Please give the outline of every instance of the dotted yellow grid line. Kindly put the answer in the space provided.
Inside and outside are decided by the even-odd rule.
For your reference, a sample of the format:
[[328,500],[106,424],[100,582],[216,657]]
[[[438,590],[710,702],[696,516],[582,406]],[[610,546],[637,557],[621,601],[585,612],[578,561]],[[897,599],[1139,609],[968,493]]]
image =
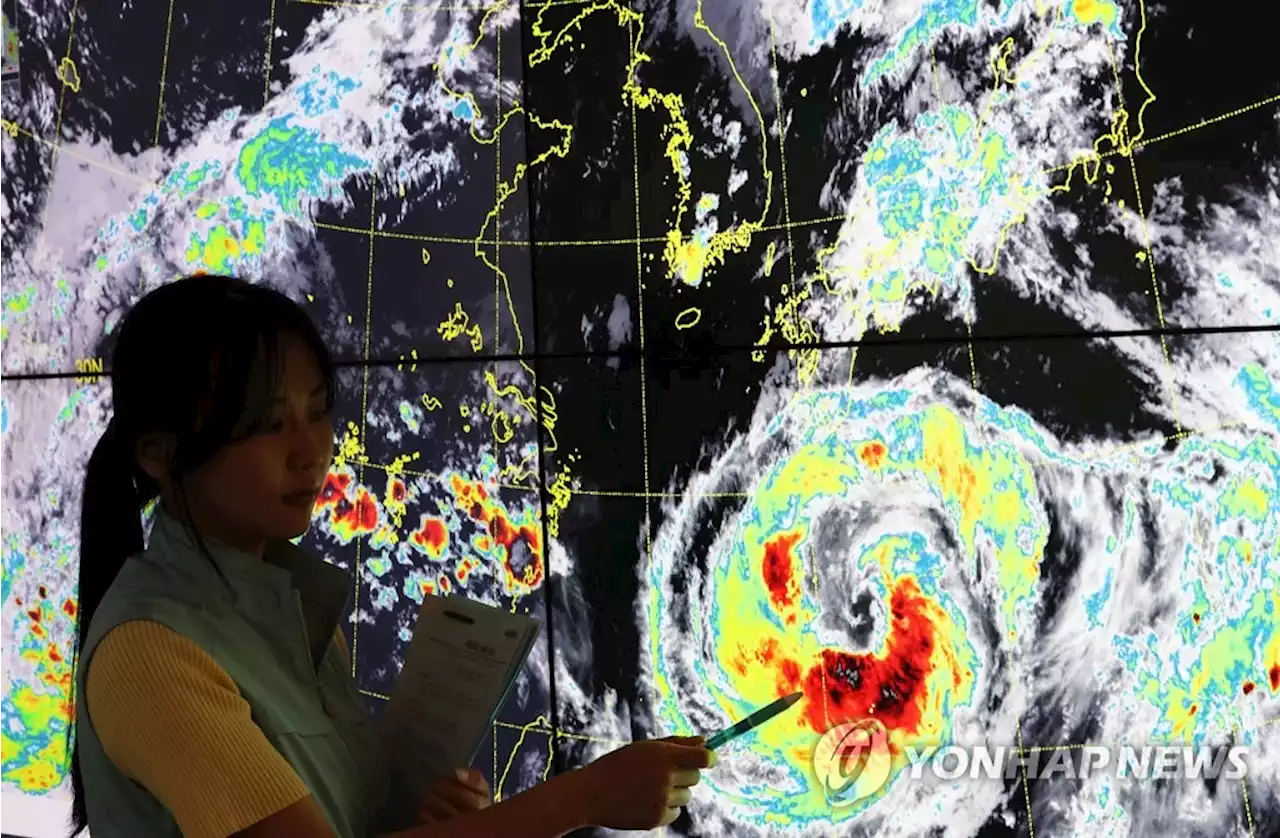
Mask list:
[[[1059,751],[1081,750],[1087,748],[1113,748],[1118,747],[1117,743],[1088,742],[1040,746],[1026,746],[1022,744],[1020,722],[1017,726],[1019,741],[1017,750],[1020,755],[1047,753]],[[560,730],[555,732],[556,737],[608,744],[623,745],[632,740],[616,739]],[[550,725],[536,722],[525,725],[495,721],[495,727],[516,730],[527,730],[545,735],[551,735],[553,731]],[[362,695],[385,701],[391,700],[389,695],[365,689],[359,689]],[[1260,721],[1257,729],[1280,725],[1280,717]],[[1185,744],[1184,740],[1169,740],[1164,743],[1171,746]],[[1238,739],[1242,729],[1237,726],[1233,729]],[[1161,742],[1145,742],[1142,744],[1158,746]]]
[[595,2],[595,0],[540,0],[536,2],[521,2],[522,8],[535,9],[580,5],[584,5],[588,3]]
[[[565,489],[572,495],[589,497],[625,498],[659,500],[677,500],[687,497],[727,499],[753,497],[750,492],[655,492],[591,489]],[[1147,447],[1164,445],[1172,441],[1179,441],[1234,429],[1247,427],[1244,422],[1233,422],[1165,435],[1156,435],[1149,439],[1131,442],[1116,446],[1115,456],[1123,456],[1127,449],[1138,450]],[[415,470],[403,465],[389,465],[365,461],[364,467],[411,478],[418,478],[434,481],[442,479],[442,474]],[[487,484],[505,490],[534,492],[540,491],[537,486],[505,482]]]
[[1143,140],[1135,145],[1140,150],[1153,144],[1186,134],[1266,106],[1272,104],[1280,104],[1280,93],[1246,106],[1225,113],[1208,119],[1203,119],[1197,123]]
[[[1156,98],[1141,74],[1141,54],[1142,42],[1147,26],[1145,0],[1139,0],[1140,26],[1135,38],[1134,74],[1145,95],[1137,115],[1137,135],[1130,136],[1129,114],[1126,106],[1119,70],[1113,45],[1108,41],[1108,51],[1116,93],[1120,108],[1119,121],[1120,147],[1128,160],[1143,238],[1143,260],[1147,264],[1159,327],[1163,330],[1166,326],[1160,292],[1155,271],[1150,232],[1145,210],[1133,148],[1145,132],[1143,116],[1147,108]],[[1165,382],[1176,429],[1182,431],[1180,404],[1166,335],[1160,334],[1160,343],[1165,362]]]
[[752,497],[751,493],[737,492],[702,492],[696,493],[664,492],[638,492],[599,490],[570,489],[570,494],[586,497],[628,498],[661,500],[666,499],[676,500],[686,497],[695,496],[699,498],[745,498]]
[[[371,339],[371,315],[374,267],[376,216],[378,182],[376,174],[371,176],[370,191],[370,208],[368,234],[368,256],[363,350],[365,361],[369,359]],[[363,538],[355,539],[356,549],[353,572],[353,613],[351,665],[353,679],[358,683],[358,638],[360,622],[360,577],[362,569],[362,554]],[[361,397],[361,408],[359,424],[359,440],[362,450],[357,459],[357,479],[363,486],[367,457],[368,386],[371,366],[365,363],[362,374]]]
[[270,89],[272,70],[272,63],[276,8],[276,0],[271,0],[269,13],[266,52],[264,62],[264,81],[263,102],[264,110],[270,99]]
[[[536,240],[500,239],[478,239],[474,237],[432,235],[378,230],[375,235],[404,240],[446,244],[498,244],[509,247],[582,247],[627,246],[667,242],[667,235],[642,236],[599,239],[569,240],[540,239]],[[760,226],[760,231],[767,232],[795,229],[845,221],[846,215],[831,215],[806,220]],[[312,222],[318,228],[361,235],[368,235],[364,228],[320,222]]]
[[158,146],[160,142],[160,135],[164,106],[164,98],[167,76],[167,66],[169,55],[174,4],[174,0],[169,0],[164,39],[164,48],[159,83],[159,87],[154,137],[154,145]]
[[[492,350],[495,354],[500,352],[500,324],[502,281],[501,261],[502,211],[504,200],[502,193],[502,155],[501,128],[505,123],[502,98],[503,77],[502,68],[502,26],[495,24],[496,53],[495,106],[498,125],[494,132],[494,206],[497,210],[495,220],[495,239],[493,245],[494,315]],[[502,788],[506,773],[500,778],[498,772],[499,749],[496,724],[490,730],[492,749],[492,772],[491,801],[495,803],[502,800]],[[483,38],[483,18],[478,27],[477,38]],[[511,755],[512,760],[520,747],[518,742]],[[499,371],[495,364],[494,372],[495,378]],[[535,381],[535,388],[540,383]]]
[[[966,343],[971,375],[971,383],[974,390],[978,392],[979,386],[973,344],[973,317],[972,313],[966,313],[965,320],[966,330],[968,339]],[[930,49],[930,69],[936,99],[940,104],[944,99],[936,63],[936,49]]]
[[[1176,138],[1273,104],[1280,104],[1280,93],[1213,117],[1203,119],[1196,123],[1146,139],[1142,139],[1133,143],[1133,151],[1141,151],[1155,144]],[[1044,170],[1043,174],[1051,174],[1068,171],[1076,167],[1079,163],[1073,162],[1057,166]],[[1114,149],[1095,155],[1099,160],[1123,154],[1125,149]]]
[[[775,99],[775,122],[778,132],[781,184],[783,195],[783,226],[787,238],[789,280],[788,295],[793,296],[796,292],[796,271],[789,196],[787,158],[785,137],[786,131],[784,124],[784,108],[780,92],[780,78],[777,61],[775,28],[771,17],[768,23],[769,30],[771,74]],[[792,325],[793,330],[798,336],[799,332],[796,322],[797,315],[794,306],[791,311]],[[762,138],[767,143],[767,135]]]
[[[1247,822],[1251,838],[1256,838],[1256,831],[1249,796],[1248,789],[1247,776],[1241,776],[1242,798]],[[1233,725],[1233,733],[1238,742],[1240,738],[1240,727]]]
[[[495,802],[503,798],[503,792],[517,757],[530,734],[546,736],[546,759],[541,775],[541,782],[546,780],[552,766],[554,740],[567,739],[600,743],[614,748],[629,744],[629,740],[621,740],[553,730],[545,715],[539,715],[535,720],[524,725],[495,720],[490,733],[494,746],[492,795]],[[497,733],[499,729],[517,732],[519,736],[511,748],[505,763],[499,771]],[[360,694],[385,701],[391,698],[384,694],[360,688]]]
[[[647,381],[645,313],[644,302],[645,298],[644,275],[641,241],[641,219],[639,175],[639,158],[636,96],[629,95],[631,119],[634,211],[636,278],[638,299],[637,326],[640,353],[639,362],[643,478],[644,494],[647,499],[651,494],[649,448],[649,435],[647,409]],[[636,83],[635,75],[638,71],[637,42],[638,36],[633,19],[628,19],[627,28],[629,61],[628,66],[628,83]],[[652,510],[646,506],[645,514],[646,518],[645,528],[646,562],[652,563],[652,522],[648,519]]]
[[[494,184],[495,206],[499,208],[495,220],[494,261],[494,326],[492,347],[495,353],[500,352],[499,332],[500,328],[501,296],[501,283],[502,273],[500,269],[502,238],[502,213],[501,208],[504,204],[504,198],[502,194],[502,151],[501,132],[500,128],[494,132],[495,157],[495,175]],[[496,47],[496,108],[499,127],[503,126],[506,118],[503,113],[502,92],[502,25],[495,25]]]
[[[491,801],[495,803],[501,801],[502,783],[498,773],[498,729],[501,723],[494,721],[490,728],[490,732],[492,747],[492,772],[490,776],[493,780],[490,790],[491,794]],[[516,750],[517,749],[513,749],[513,757]]]
[[[535,721],[523,725],[497,720],[493,723],[496,728],[531,732],[549,736],[554,733],[557,738],[569,739],[615,745],[621,745],[628,744],[631,740],[595,736],[587,734],[562,731],[553,731],[551,725],[546,722],[545,716],[540,715]],[[386,694],[361,688],[358,692],[365,696],[388,702],[391,697]]]
[[[164,36],[163,54],[157,96],[156,117],[153,138],[153,145],[157,147],[160,145],[164,106],[164,99],[167,80],[167,67],[170,51],[174,0],[169,0]],[[139,297],[143,296],[147,290],[145,276],[140,275],[138,291]]]
[[1020,721],[1018,721],[1016,729],[1022,779],[1026,812],[1028,822],[1029,838],[1034,838],[1035,834],[1034,823],[1032,813],[1032,805],[1029,788],[1029,783],[1025,760],[1021,758],[1027,753],[1023,745],[1023,739]]
[[[289,0],[293,3],[334,7],[377,8],[388,8],[394,6],[405,6],[432,12],[468,12],[488,10],[504,4],[507,0],[501,0],[481,6],[474,6],[444,3],[436,5],[427,0],[416,2],[407,2],[407,0],[384,0],[380,2],[373,2],[369,0]],[[595,0],[542,0],[542,2],[521,2],[522,8],[535,9],[547,7],[585,5]]]
[[[1079,743],[1024,747],[1020,745],[1018,749],[1020,754],[1034,754],[1060,751],[1081,750],[1087,748],[1117,748],[1122,746],[1116,743],[1088,742],[1090,743]],[[1175,739],[1160,741],[1144,741],[1142,745],[1157,746],[1183,746],[1187,744],[1185,740]],[[1263,721],[1259,724],[1258,729],[1264,728],[1280,722],[1280,718]],[[1238,741],[1242,729],[1237,726],[1233,726],[1233,733]]]
[[[649,454],[649,439],[647,409],[647,376],[645,350],[644,276],[642,255],[639,174],[639,155],[636,98],[633,94],[627,96],[631,114],[635,244],[637,295],[638,293],[637,328],[640,352],[639,368],[641,403],[641,425],[644,493],[647,498],[651,494]],[[634,20],[629,18],[627,22],[628,50],[628,84],[638,84],[636,77],[639,61],[637,54],[637,37]],[[646,501],[644,513],[645,557],[646,565],[652,564],[652,506]],[[660,827],[656,833],[664,836],[668,834],[666,827]]]
[[[78,92],[80,85],[77,70],[71,56],[74,41],[75,27],[79,4],[79,0],[73,0],[69,21],[69,28],[64,56],[59,64],[56,75],[60,83],[60,88],[55,121],[54,142],[48,143],[52,149],[49,167],[49,186],[52,187],[55,169],[60,150],[61,125],[63,120],[65,99],[67,88],[72,86],[68,81],[67,76],[68,68],[75,81],[73,92]],[[47,217],[52,203],[46,195],[45,205],[41,213],[40,228],[38,233],[37,250],[43,250]],[[15,123],[6,121],[3,127],[11,136],[16,138],[20,130]],[[29,132],[20,132],[33,137]]]
[[976,362],[974,352],[973,343],[972,318],[966,317],[966,327],[968,340],[966,341],[967,351],[971,372],[971,380],[972,386],[975,392],[979,391],[979,382],[976,369]]
[[1249,797],[1247,778],[1242,776],[1241,781],[1242,796],[1246,817],[1251,838],[1256,838],[1257,835]]
[[[432,13],[466,13],[489,10],[504,4],[508,0],[497,0],[491,3],[478,6],[472,6],[461,4],[443,3],[436,5],[428,0],[420,0],[413,2],[405,0],[338,0],[289,0],[290,3],[328,7],[346,7],[370,9],[390,8],[397,5]],[[550,7],[584,5],[595,0],[544,0],[544,2],[521,2],[522,8],[535,9]]]

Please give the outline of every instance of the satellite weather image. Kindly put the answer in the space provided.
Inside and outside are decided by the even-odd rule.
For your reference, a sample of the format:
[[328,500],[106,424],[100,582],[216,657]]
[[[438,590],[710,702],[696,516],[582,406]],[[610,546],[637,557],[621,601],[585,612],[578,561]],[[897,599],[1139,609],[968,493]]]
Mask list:
[[[303,544],[354,577],[344,625],[356,681],[375,717],[387,702],[424,597],[455,593],[540,619],[543,633],[476,760],[499,801],[638,738],[715,733],[781,696],[803,693],[793,710],[724,746],[669,834],[688,836],[1258,837],[1280,835],[1280,80],[1275,21],[1260,3],[1170,0],[269,0],[18,0],[4,3],[3,188],[3,832],[34,838],[65,835],[81,484],[88,456],[112,413],[107,363],[119,318],[148,290],[202,271],[271,284],[307,308],[340,364],[335,460]],[[835,797],[814,756],[828,730],[873,722],[884,737],[884,759],[874,787]],[[1082,754],[1157,745],[1197,754],[1245,753],[1245,772],[1089,770]],[[939,747],[1008,749],[995,772],[919,770],[918,753]]]

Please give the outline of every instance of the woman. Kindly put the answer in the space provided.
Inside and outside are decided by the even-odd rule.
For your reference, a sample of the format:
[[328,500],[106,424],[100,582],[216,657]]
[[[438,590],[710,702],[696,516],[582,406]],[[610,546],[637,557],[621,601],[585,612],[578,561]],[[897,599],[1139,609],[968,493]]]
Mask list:
[[[223,277],[197,276],[164,286],[141,299],[120,325],[110,367],[114,418],[90,458],[83,497],[73,765],[73,836],[88,826],[94,838],[157,836],[277,838],[451,838],[455,836],[556,836],[586,825],[642,830],[671,822],[714,757],[696,738],[637,742],[490,807],[489,790],[477,773],[463,768],[407,807],[398,805],[381,747],[356,690],[339,622],[352,589],[349,575],[290,543],[305,531],[332,458],[333,365],[308,315],[284,296],[261,286]],[[146,549],[139,510],[158,497],[155,519]]]

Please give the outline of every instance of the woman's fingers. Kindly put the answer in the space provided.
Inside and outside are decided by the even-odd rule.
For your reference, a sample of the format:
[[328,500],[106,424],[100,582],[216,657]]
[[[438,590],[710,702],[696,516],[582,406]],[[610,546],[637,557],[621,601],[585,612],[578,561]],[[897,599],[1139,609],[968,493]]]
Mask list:
[[491,801],[488,793],[482,793],[471,786],[460,782],[447,782],[438,787],[435,792],[441,799],[461,810],[476,810],[487,807]]
[[455,816],[459,813],[458,807],[437,793],[426,795],[420,808],[420,813],[427,818],[434,821],[445,820]]
[[691,799],[692,793],[691,787],[676,787],[669,793],[667,804],[669,807],[680,808],[686,806]]

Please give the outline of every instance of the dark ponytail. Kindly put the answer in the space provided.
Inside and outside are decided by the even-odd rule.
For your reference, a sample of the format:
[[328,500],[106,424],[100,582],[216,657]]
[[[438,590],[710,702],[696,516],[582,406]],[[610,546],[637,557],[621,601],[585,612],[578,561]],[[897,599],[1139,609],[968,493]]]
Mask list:
[[[73,672],[78,673],[79,656],[92,618],[108,589],[129,557],[142,551],[144,543],[141,509],[158,495],[158,486],[138,468],[126,434],[120,432],[119,424],[114,418],[92,452],[87,469],[82,498],[80,529],[80,558],[77,596],[78,606]],[[72,838],[87,828],[87,812],[75,736],[75,708],[78,684],[73,676],[70,697],[72,721],[68,728],[68,744],[73,794]]]

